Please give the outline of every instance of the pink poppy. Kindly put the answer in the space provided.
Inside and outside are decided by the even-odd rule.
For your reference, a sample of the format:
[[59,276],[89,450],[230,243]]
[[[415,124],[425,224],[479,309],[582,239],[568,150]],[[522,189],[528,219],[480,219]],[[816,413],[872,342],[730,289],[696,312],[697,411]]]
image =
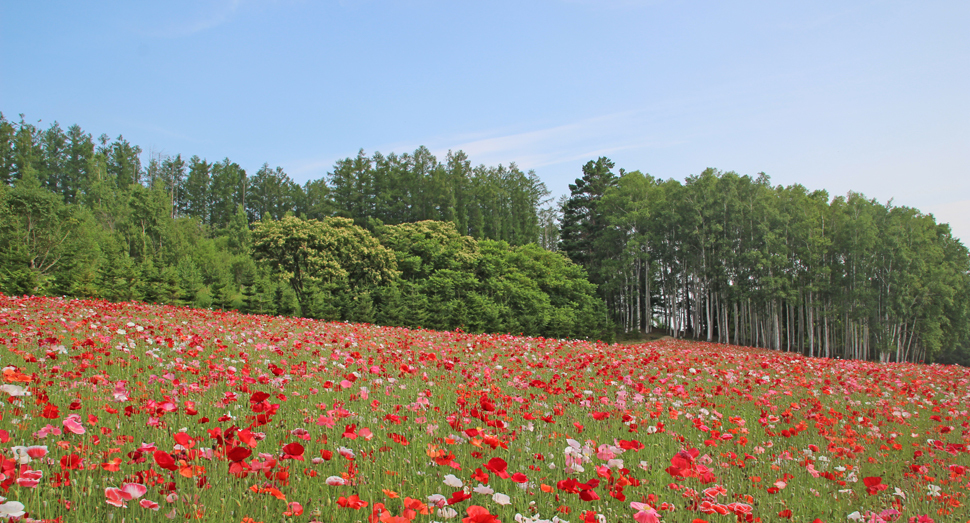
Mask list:
[[63,425],[67,431],[76,434],[85,434],[85,429],[81,423],[79,415],[75,414],[71,414],[63,421]]
[[109,487],[105,489],[106,502],[110,505],[125,509],[127,506],[126,501],[131,497],[120,489]]

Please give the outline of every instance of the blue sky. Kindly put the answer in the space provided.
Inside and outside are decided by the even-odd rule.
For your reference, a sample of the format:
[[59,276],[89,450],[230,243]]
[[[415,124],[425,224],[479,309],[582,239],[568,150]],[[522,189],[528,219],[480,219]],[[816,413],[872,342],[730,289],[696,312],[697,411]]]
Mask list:
[[377,1],[170,0],[163,2],[0,2],[0,110],[11,120],[21,113],[44,128],[56,119],[64,127],[75,123],[95,135],[121,135],[149,152],[234,160],[252,173],[265,162],[283,167],[297,182],[323,177],[337,159],[365,152],[408,152],[423,144],[442,157],[447,150],[464,149],[475,164],[516,164],[537,173],[555,195],[565,193],[585,162],[605,154],[622,167],[678,180],[709,167],[749,174],[765,171],[776,185],[798,183],[836,195],[852,191],[933,213],[968,244],[970,226],[970,1],[699,2],[616,0],[445,2],[427,0]]

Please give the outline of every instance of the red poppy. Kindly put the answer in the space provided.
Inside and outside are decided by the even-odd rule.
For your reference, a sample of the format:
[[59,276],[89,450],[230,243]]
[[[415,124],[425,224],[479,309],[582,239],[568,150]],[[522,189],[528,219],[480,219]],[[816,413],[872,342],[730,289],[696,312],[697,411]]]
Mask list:
[[505,478],[509,478],[509,475],[507,471],[507,462],[503,459],[499,457],[494,457],[485,464],[485,468],[494,473],[500,477]]
[[51,419],[59,419],[60,415],[58,406],[48,403],[44,407],[40,415],[44,418]]
[[399,434],[393,433],[389,433],[388,435],[392,441],[393,441],[406,447],[409,443],[408,439],[404,436]]
[[156,450],[153,455],[155,463],[160,467],[164,469],[173,471],[178,470],[178,466],[176,462],[173,457],[169,454],[160,450]]
[[356,510],[360,510],[368,505],[368,502],[360,500],[358,495],[354,494],[349,497],[342,496],[338,498],[337,503],[339,506]]
[[194,447],[195,443],[194,439],[190,437],[187,433],[183,432],[177,432],[174,436],[175,441],[181,446],[187,449]]
[[230,462],[238,462],[243,460],[247,458],[252,454],[252,450],[247,448],[243,447],[236,446],[229,450],[229,451],[226,455]]
[[501,523],[497,516],[490,513],[486,508],[476,505],[471,505],[466,510],[468,516],[462,519],[462,523]]
[[874,495],[881,491],[889,489],[887,485],[882,484],[882,477],[864,477],[863,480],[864,484],[869,495]]
[[447,501],[447,505],[453,505],[467,500],[471,498],[471,494],[466,493],[462,490],[458,490],[453,493],[451,497]]
[[490,476],[480,468],[476,468],[476,469],[471,478],[485,485],[488,485],[490,478]]
[[74,470],[82,468],[83,459],[78,455],[73,453],[66,456],[62,456],[60,459],[60,465],[62,470]]
[[282,448],[283,454],[282,459],[290,459],[303,461],[304,448],[301,444],[297,442],[293,442],[286,445]]

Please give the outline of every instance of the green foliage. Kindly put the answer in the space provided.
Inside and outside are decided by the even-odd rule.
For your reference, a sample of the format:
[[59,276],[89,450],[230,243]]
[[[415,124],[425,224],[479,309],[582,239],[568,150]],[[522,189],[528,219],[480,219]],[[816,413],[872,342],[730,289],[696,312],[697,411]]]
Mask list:
[[249,253],[252,245],[252,235],[249,226],[245,210],[242,205],[238,205],[236,213],[232,217],[226,229],[227,240],[227,244],[229,252],[234,255],[241,255]]
[[491,167],[481,166],[473,169],[464,152],[448,153],[443,164],[423,146],[412,153],[367,156],[362,149],[356,157],[338,161],[328,179],[330,188],[329,197],[336,214],[353,219],[361,227],[374,220],[384,224],[400,224],[431,220],[453,222],[460,234],[479,239],[499,239],[517,245],[535,242],[541,237],[538,210],[549,191],[533,172],[523,173],[515,165]]
[[598,272],[600,256],[595,255],[607,232],[607,217],[601,206],[600,201],[608,189],[616,185],[617,179],[612,170],[615,164],[604,156],[597,160],[588,162],[583,168],[583,177],[575,180],[575,184],[570,184],[570,198],[564,202],[562,227],[560,233],[560,249],[572,259],[591,271],[595,282],[601,282]]
[[554,208],[542,208],[549,193],[533,172],[524,173],[513,164],[473,167],[464,152],[449,152],[441,162],[425,147],[403,154],[363,153],[338,161],[327,177],[296,185],[282,169],[265,164],[252,176],[228,158],[212,163],[200,157],[152,155],[143,167],[140,148],[122,138],[93,137],[78,126],[38,128],[23,118],[10,122],[0,113],[0,293],[49,294],[164,303],[403,326],[548,336],[611,339],[615,327],[628,337],[639,337],[658,327],[673,335],[796,351],[812,356],[970,363],[970,256],[948,227],[914,209],[878,203],[854,192],[837,198],[799,186],[773,187],[765,174],[754,177],[708,169],[681,182],[659,180],[638,171],[613,173],[614,163],[604,156],[583,166],[582,175]]
[[613,183],[607,169],[612,163],[602,159],[584,166],[584,177],[571,187],[573,195],[564,202],[561,249],[586,267],[606,302],[610,317],[627,332],[646,333],[655,325],[674,335],[802,352],[808,355],[873,360],[920,361],[946,355],[947,361],[961,361],[967,344],[967,302],[970,271],[967,249],[950,235],[949,229],[914,209],[881,204],[855,193],[832,199],[823,191],[809,192],[800,185],[773,187],[765,174],[753,178],[709,169],[682,182],[657,180],[636,171],[623,174]]
[[402,272],[401,277],[406,280],[414,280],[426,278],[436,271],[443,270],[469,270],[478,257],[478,246],[474,239],[460,234],[453,222],[421,221],[422,222],[380,226],[376,228],[375,233],[382,245],[394,251],[398,269]]
[[256,223],[253,233],[254,256],[256,260],[265,264],[278,280],[289,282],[302,309],[314,316],[331,317],[326,311],[330,309],[329,305],[321,307],[320,303],[330,304],[334,293],[345,290],[355,294],[368,288],[389,282],[396,277],[394,255],[365,230],[354,225],[352,220],[344,218],[327,218],[323,220],[303,220],[289,215],[278,221],[263,221]]
[[10,123],[0,111],[0,185],[7,186],[11,184],[14,179],[14,158],[15,150],[14,146],[15,142],[14,138],[17,130],[14,124]]
[[29,171],[13,188],[4,188],[2,212],[7,214],[1,234],[6,238],[4,261],[4,286],[6,291],[36,294],[46,294],[54,289],[59,272],[78,266],[90,252],[88,215],[76,206],[63,203],[60,197],[41,186],[33,171]]
[[111,301],[122,301],[139,300],[143,298],[142,292],[146,286],[143,272],[117,239],[113,237],[105,241],[101,248],[105,255],[99,268],[97,280],[98,297]]
[[140,184],[142,174],[140,157],[141,148],[131,144],[121,136],[104,151],[107,159],[107,169],[109,176],[115,180],[118,187],[123,190],[128,189],[135,185]]
[[596,337],[609,338],[610,334],[602,301],[596,296],[595,287],[586,280],[584,271],[562,255],[550,252],[533,244],[514,247],[503,241],[477,240],[460,234],[452,222],[423,221],[415,223],[376,227],[375,232],[383,245],[394,250],[402,281],[380,290],[376,295],[378,322],[392,325],[417,326],[446,330],[459,328],[471,332],[506,332],[557,337]]

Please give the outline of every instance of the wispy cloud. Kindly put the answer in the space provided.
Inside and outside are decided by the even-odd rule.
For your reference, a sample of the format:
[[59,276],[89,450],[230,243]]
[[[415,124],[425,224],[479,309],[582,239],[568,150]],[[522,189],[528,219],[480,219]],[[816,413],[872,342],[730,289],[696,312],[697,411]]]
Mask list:
[[665,0],[562,0],[564,3],[590,6],[604,8],[624,8],[650,6],[657,5],[665,2]]
[[680,144],[685,140],[660,139],[660,132],[650,128],[648,111],[625,111],[536,129],[498,134],[471,140],[449,139],[436,140],[428,146],[437,154],[449,150],[463,150],[476,163],[493,164],[515,162],[522,168],[532,169],[634,149],[663,148]]
[[164,38],[181,38],[202,32],[222,25],[230,21],[237,14],[244,3],[244,0],[219,0],[208,4],[207,8],[197,8],[184,15],[180,12],[177,17],[168,18],[156,23],[155,27],[147,32],[152,36]]
[[297,180],[304,180],[317,179],[328,173],[338,160],[347,157],[345,156],[320,159],[311,159],[299,160],[288,162],[285,168],[286,172],[293,178]]
[[[652,128],[652,111],[641,110],[614,113],[570,122],[524,129],[505,128],[470,132],[447,136],[430,137],[417,142],[400,142],[380,145],[373,149],[366,148],[368,155],[375,151],[403,153],[412,151],[422,145],[427,146],[440,160],[450,151],[464,151],[474,165],[507,165],[514,162],[521,169],[534,169],[594,158],[634,149],[658,149],[676,146],[687,142],[686,138],[674,139],[662,136],[668,134],[657,128]],[[320,177],[333,167],[336,161],[352,154],[301,159],[288,162],[287,172],[299,179]]]

